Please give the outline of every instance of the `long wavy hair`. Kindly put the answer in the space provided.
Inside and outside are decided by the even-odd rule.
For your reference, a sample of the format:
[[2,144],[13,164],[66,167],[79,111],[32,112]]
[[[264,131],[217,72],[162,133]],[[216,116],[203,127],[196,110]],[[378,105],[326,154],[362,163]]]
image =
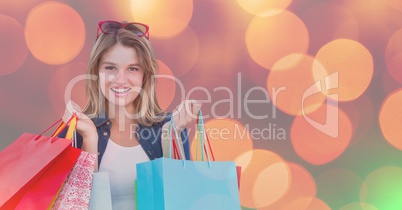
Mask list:
[[108,104],[100,88],[99,73],[99,64],[104,54],[112,47],[119,43],[124,46],[133,48],[136,50],[139,61],[144,70],[143,84],[141,92],[133,102],[133,106],[137,112],[136,114],[138,122],[146,126],[149,126],[156,122],[161,122],[166,115],[160,107],[156,97],[155,87],[156,77],[159,69],[156,57],[153,49],[148,39],[144,37],[139,37],[133,33],[123,28],[116,33],[106,34],[101,33],[94,45],[91,52],[87,69],[87,74],[91,76],[95,75],[94,79],[87,79],[86,90],[88,97],[87,103],[83,111],[85,113],[91,118],[96,116],[103,112],[108,116]]

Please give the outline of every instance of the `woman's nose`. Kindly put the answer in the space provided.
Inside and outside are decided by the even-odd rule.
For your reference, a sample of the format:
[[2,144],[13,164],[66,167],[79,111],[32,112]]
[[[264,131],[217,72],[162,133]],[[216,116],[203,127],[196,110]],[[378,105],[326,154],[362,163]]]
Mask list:
[[125,83],[127,78],[126,76],[126,72],[123,70],[118,70],[116,74],[114,76],[114,81],[112,82],[121,83]]

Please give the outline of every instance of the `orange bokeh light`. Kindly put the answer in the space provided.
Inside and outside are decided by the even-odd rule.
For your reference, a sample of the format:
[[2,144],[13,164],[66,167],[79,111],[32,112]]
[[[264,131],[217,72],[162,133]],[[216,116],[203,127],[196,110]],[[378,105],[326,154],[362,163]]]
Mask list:
[[[59,117],[63,116],[66,107],[66,103],[71,100],[82,108],[85,108],[87,98],[85,84],[86,86],[86,78],[85,74],[86,72],[87,64],[83,63],[69,63],[57,70],[53,75],[48,87],[49,98],[54,109]],[[67,86],[70,84],[72,86]],[[65,100],[67,96],[67,101]]]
[[370,83],[373,75],[374,64],[373,63],[373,59],[370,52],[361,44],[355,41],[346,39],[337,39],[323,46],[317,53],[316,58],[324,67],[326,71],[325,75],[319,75],[323,72],[314,72],[317,80],[333,73],[338,73],[338,84],[336,84],[338,88],[338,94],[336,94],[337,100],[342,101],[349,101],[358,98],[366,90]]
[[278,155],[272,151],[262,150],[252,150],[244,153],[237,157],[235,161],[237,165],[242,167],[242,171],[240,187],[240,199],[242,206],[250,208],[262,208],[275,202],[281,198],[288,190],[290,186],[291,176],[289,168],[286,162]]
[[291,140],[294,149],[299,156],[311,164],[318,165],[325,164],[334,160],[342,154],[350,143],[353,129],[350,120],[346,114],[335,106],[330,104],[325,104],[315,111],[309,114],[295,117],[291,129]]
[[310,173],[302,166],[298,164],[287,162],[288,166],[290,170],[291,176],[290,186],[286,194],[282,198],[270,205],[262,208],[258,208],[258,210],[276,210],[281,209],[294,200],[303,197],[316,197],[316,184],[314,179]]
[[[284,112],[291,115],[298,115],[302,113],[309,113],[317,109],[325,100],[325,96],[315,83],[313,75],[313,68],[314,60],[311,56],[299,54],[291,54],[281,59],[277,62],[274,65],[268,76],[266,84],[271,100],[275,106]],[[321,71],[326,72],[322,67]],[[320,70],[316,66],[316,71]]]
[[261,66],[269,70],[275,62],[286,55],[293,53],[306,53],[309,42],[309,34],[302,20],[301,20],[293,13],[286,10],[278,14],[271,16],[265,16],[261,17],[257,16],[252,20],[248,27],[246,34],[246,43],[248,51],[252,59]]
[[327,210],[331,210],[331,208],[323,201],[318,198],[314,197],[304,197],[295,200],[291,202],[282,209],[283,210]]
[[150,0],[146,1],[138,0],[131,0],[131,9],[133,17],[136,22],[141,22],[145,23],[150,26],[150,37],[169,38],[178,34],[182,32],[187,26],[192,16],[193,12],[193,0],[173,0],[169,1],[159,0]]
[[[205,122],[205,130],[210,142],[216,160],[223,161],[232,161],[241,154],[252,149],[253,145],[251,137],[248,128],[242,125],[242,123],[235,120],[226,118],[227,119],[212,119]],[[191,144],[191,151],[192,159],[200,159],[200,157],[195,157],[196,154],[201,154],[196,152],[197,146],[196,136],[195,135]]]
[[27,57],[28,51],[24,38],[24,29],[21,24],[11,17],[4,15],[0,15],[0,32],[1,36],[0,43],[1,66],[0,71],[0,76],[10,74],[17,70],[23,63]]
[[284,0],[280,1],[274,0],[237,0],[237,3],[246,11],[251,14],[256,15],[262,15],[262,16],[267,14],[276,14],[282,11],[288,7],[292,1],[293,0]]
[[160,106],[162,110],[166,110],[169,107],[173,100],[175,93],[176,87],[175,78],[172,72],[167,65],[165,65],[162,61],[158,60],[159,69],[158,76],[157,78],[155,87],[157,99]]
[[25,28],[25,36],[28,47],[35,58],[47,64],[63,64],[68,62],[75,58],[80,52],[83,47],[85,40],[85,27],[81,16],[72,8],[66,4],[58,2],[49,2],[51,1],[40,4],[31,10],[27,17]]
[[379,112],[379,122],[382,133],[385,138],[391,145],[400,150],[402,150],[402,142],[401,138],[402,134],[402,105],[401,107],[402,101],[402,89],[398,89],[389,95],[387,97],[384,101],[381,108]]

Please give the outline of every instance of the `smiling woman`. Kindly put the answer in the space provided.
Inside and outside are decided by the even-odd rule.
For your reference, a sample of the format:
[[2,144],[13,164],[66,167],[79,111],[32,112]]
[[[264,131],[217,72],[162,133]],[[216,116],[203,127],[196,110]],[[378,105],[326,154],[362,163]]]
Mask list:
[[[98,25],[97,37],[90,56],[87,72],[89,77],[86,88],[88,99],[86,106],[81,110],[72,100],[68,104],[63,117],[64,122],[75,113],[79,119],[76,127],[78,146],[88,152],[98,154],[98,167],[100,172],[109,172],[113,209],[134,209],[136,204],[134,199],[135,195],[133,184],[136,177],[136,164],[157,158],[162,157],[162,131],[172,119],[182,133],[178,139],[182,139],[186,158],[189,159],[189,151],[188,136],[186,126],[193,121],[201,106],[198,102],[191,100],[185,101],[172,113],[166,113],[162,111],[157,100],[155,90],[155,82],[159,67],[157,60],[149,40],[148,26],[141,23],[133,23],[110,21],[101,21]],[[146,136],[140,135],[145,131],[150,134]]]

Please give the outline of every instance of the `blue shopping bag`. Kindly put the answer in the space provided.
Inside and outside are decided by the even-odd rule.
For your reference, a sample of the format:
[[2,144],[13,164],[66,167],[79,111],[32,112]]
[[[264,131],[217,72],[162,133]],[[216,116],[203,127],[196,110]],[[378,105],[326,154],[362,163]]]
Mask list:
[[240,204],[238,190],[236,166],[234,162],[208,162],[184,160],[179,160],[168,158],[159,158],[154,160],[137,164],[137,196],[138,210],[206,210],[233,210],[240,209]]
[[188,160],[172,159],[172,148],[175,148],[180,155],[173,157],[176,158],[184,157],[184,153],[182,148],[182,144],[179,140],[177,131],[170,134],[170,132],[176,128],[172,119],[169,126],[169,137],[171,137],[167,151],[164,150],[164,154],[168,153],[167,158],[163,157],[147,162],[137,164],[137,204],[138,210],[219,210],[240,210],[240,203],[238,189],[238,177],[235,162],[231,161],[222,162],[218,161],[210,161],[210,155],[213,156],[211,148],[207,149],[205,142],[205,135],[201,111],[199,111],[198,134],[200,153],[202,160],[206,157],[208,161],[195,161]]

